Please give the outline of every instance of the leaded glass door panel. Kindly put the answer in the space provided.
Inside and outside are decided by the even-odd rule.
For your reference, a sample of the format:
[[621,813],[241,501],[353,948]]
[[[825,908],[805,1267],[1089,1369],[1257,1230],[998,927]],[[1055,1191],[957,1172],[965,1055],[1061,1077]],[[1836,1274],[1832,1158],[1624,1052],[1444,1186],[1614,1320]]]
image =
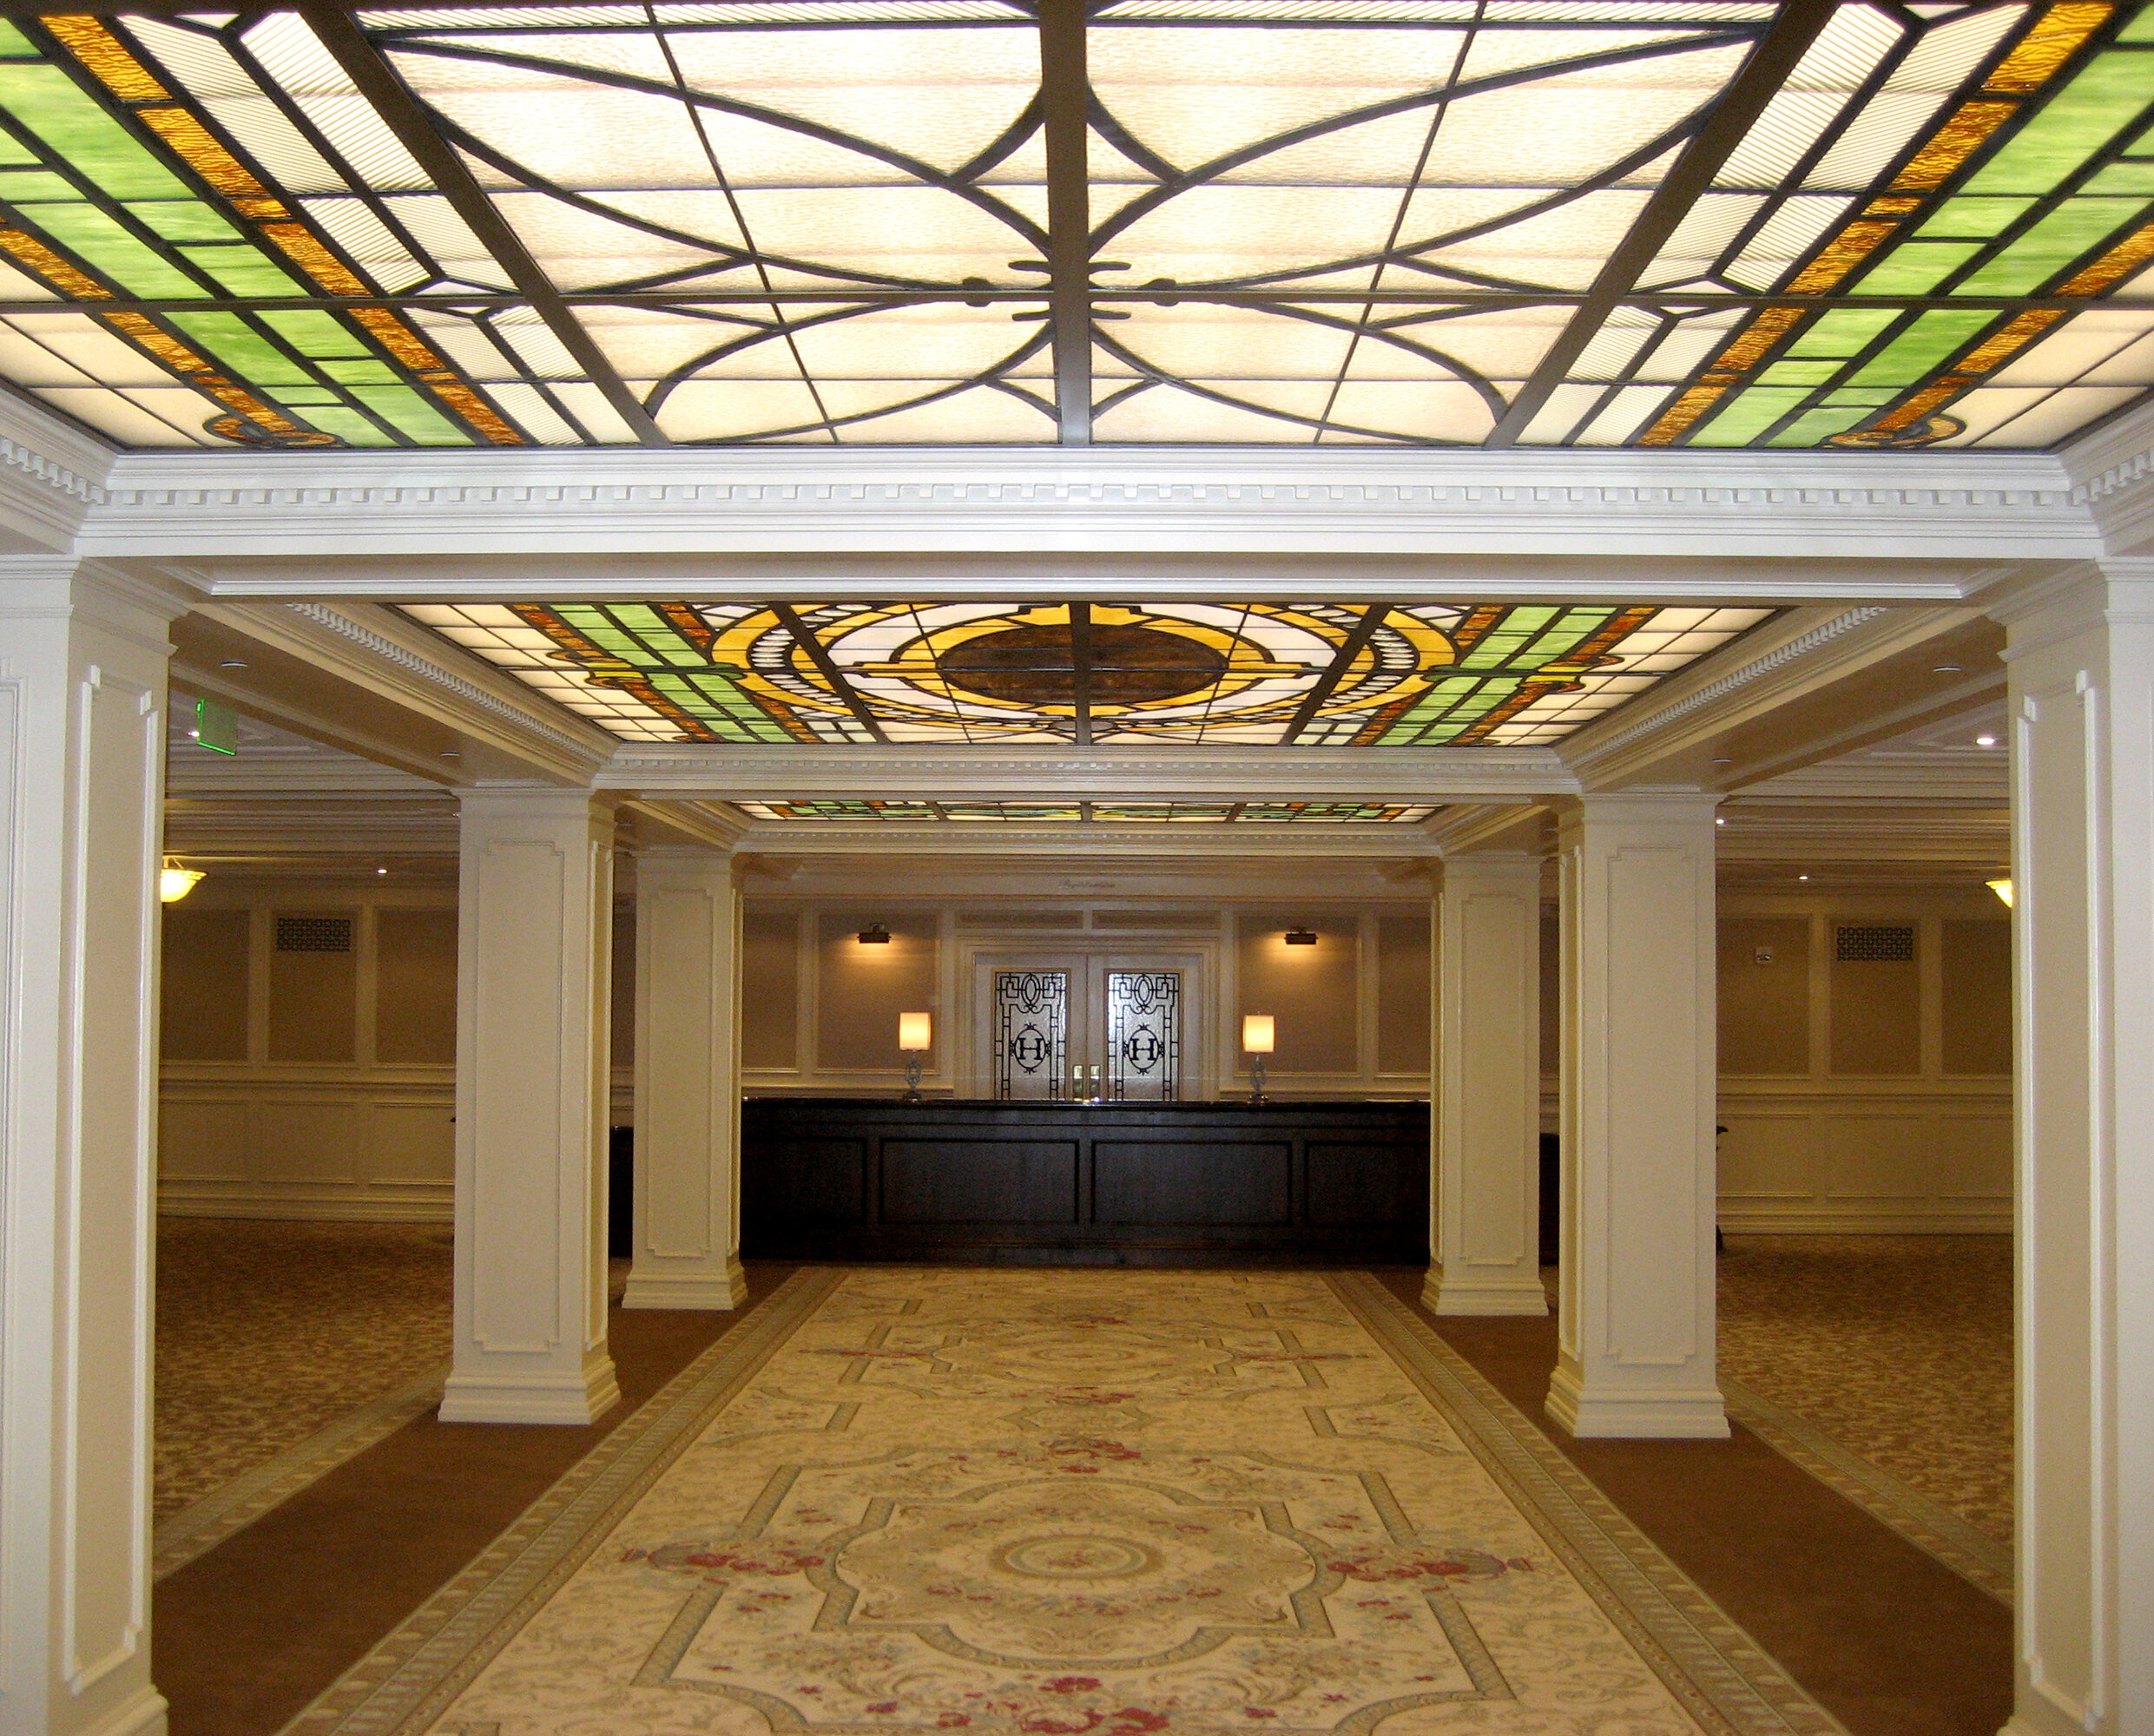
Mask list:
[[1180,1095],[1182,1046],[1182,973],[1173,970],[1110,970],[1105,973],[1104,1095],[1110,1100],[1176,1100]]
[[992,973],[993,1003],[991,1012],[991,1075],[997,1099],[1060,1099],[1067,1095],[1070,973],[1067,969],[1001,970]]

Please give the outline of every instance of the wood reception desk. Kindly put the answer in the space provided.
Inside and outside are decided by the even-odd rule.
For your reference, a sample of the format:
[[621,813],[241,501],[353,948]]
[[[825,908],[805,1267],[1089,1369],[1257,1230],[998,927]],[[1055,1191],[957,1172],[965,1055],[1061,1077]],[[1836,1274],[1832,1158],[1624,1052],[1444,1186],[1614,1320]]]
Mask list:
[[1065,1103],[794,1097],[751,1099],[742,1106],[742,1254],[748,1258],[1059,1264],[1426,1263],[1430,1114],[1426,1103],[1327,1101]]

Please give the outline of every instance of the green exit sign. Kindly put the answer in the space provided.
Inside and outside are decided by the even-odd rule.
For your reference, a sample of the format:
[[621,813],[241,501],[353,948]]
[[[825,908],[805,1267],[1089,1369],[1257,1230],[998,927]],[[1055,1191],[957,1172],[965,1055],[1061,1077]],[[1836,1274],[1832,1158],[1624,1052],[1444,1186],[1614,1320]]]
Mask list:
[[201,746],[226,755],[237,755],[236,714],[231,707],[209,699],[197,699],[195,702],[195,723],[194,738]]

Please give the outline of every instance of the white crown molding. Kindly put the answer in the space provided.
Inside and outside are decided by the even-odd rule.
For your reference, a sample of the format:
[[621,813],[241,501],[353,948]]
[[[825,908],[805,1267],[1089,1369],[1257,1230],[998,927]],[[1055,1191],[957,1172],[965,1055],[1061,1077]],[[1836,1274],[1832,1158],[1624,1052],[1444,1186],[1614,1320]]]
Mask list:
[[673,746],[636,745],[620,748],[595,779],[597,788],[715,800],[860,797],[969,801],[1366,799],[1446,803],[1576,792],[1578,784],[1551,750],[1534,748],[1097,748],[948,746]]
[[71,548],[89,513],[106,502],[104,482],[117,455],[113,450],[10,391],[0,391],[0,548],[10,544],[59,550]]
[[[1011,559],[1113,552],[1475,557],[1511,556],[1763,560],[1784,586],[1844,584],[1852,575],[1794,575],[1803,562],[1867,562],[1870,585],[1890,582],[1890,562],[2084,558],[2099,547],[2087,511],[2054,455],[1559,451],[1456,452],[1281,449],[778,449],[522,453],[129,454],[120,458],[82,533],[82,548],[104,556],[202,559],[221,596],[556,594],[563,586],[703,589],[728,582],[773,590],[785,579],[738,571],[741,556],[893,556],[972,552]],[[807,562],[794,582],[813,592],[858,573],[859,562]],[[446,575],[430,563],[442,556],[537,556]],[[593,575],[584,559],[632,552],[632,571]],[[1954,584],[1949,572],[1899,575],[1902,583]]]
[[189,792],[168,798],[165,812],[166,850],[190,858],[267,859],[351,857],[455,858],[459,849],[457,806],[444,796],[368,799],[352,792],[328,797],[205,796]]
[[[1161,840],[1132,840],[1128,851],[1103,851],[1068,826],[1015,858],[1005,851],[985,849],[953,854],[945,850],[756,852],[743,886],[762,906],[839,904],[853,911],[892,912],[903,904],[932,905],[957,900],[988,909],[1096,901],[1194,901],[1211,910],[1223,904],[1299,904],[1317,899],[1426,903],[1428,885],[1397,871],[1420,865],[1393,855],[1284,854],[1244,847],[1163,849]],[[967,930],[990,936],[995,927]]]
[[2072,482],[2074,497],[2087,506],[2111,555],[2127,555],[2154,545],[2154,401],[2143,405],[2072,445],[2060,455]]
[[1420,826],[1383,823],[1298,823],[1277,825],[1209,823],[1098,824],[951,821],[937,823],[752,822],[738,849],[764,858],[874,854],[972,859],[1080,852],[1083,856],[1174,859],[1403,860],[1433,856],[1431,842]]

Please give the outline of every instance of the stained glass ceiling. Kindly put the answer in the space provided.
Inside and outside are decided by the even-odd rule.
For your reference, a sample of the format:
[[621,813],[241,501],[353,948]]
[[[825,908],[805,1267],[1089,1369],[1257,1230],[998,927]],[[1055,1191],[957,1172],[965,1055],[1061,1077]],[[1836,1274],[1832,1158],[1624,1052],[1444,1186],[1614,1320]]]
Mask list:
[[0,377],[127,446],[466,448],[784,442],[2045,448],[2118,411],[2154,387],[2154,14],[2145,3],[1749,3],[1679,0],[683,0],[354,8],[319,3],[210,11],[148,1],[60,12],[10,5],[0,30]]
[[628,740],[748,744],[941,743],[1160,744],[1321,746],[1532,746],[1554,742],[1771,615],[1771,609],[1595,606],[1472,606],[1312,603],[655,603],[407,605],[406,614],[563,706]]
[[814,799],[773,802],[741,801],[734,805],[749,818],[761,821],[871,823],[1084,823],[1104,825],[1196,824],[1205,825],[1411,824],[1429,819],[1440,805],[1388,803],[1265,802],[1168,803],[1084,802],[1036,804],[840,799]]

